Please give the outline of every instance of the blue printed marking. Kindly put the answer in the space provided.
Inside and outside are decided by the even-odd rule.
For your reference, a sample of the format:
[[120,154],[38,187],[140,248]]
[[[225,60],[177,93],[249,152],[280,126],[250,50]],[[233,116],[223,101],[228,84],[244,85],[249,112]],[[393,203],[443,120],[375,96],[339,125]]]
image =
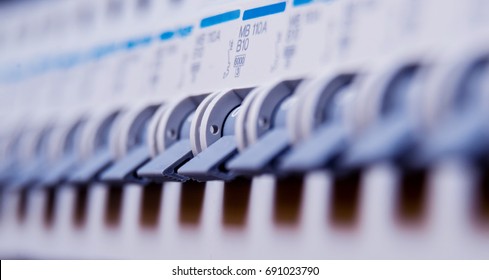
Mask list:
[[152,37],[148,36],[146,37],[140,38],[127,41],[124,46],[128,49],[132,49],[136,47],[137,47],[151,43],[152,39]]
[[[50,70],[68,68],[87,61],[93,59],[97,60],[115,52],[126,49],[130,50],[134,48],[150,44],[156,37],[147,36],[120,43],[114,43],[105,45],[97,46],[85,52],[77,53],[69,53],[53,57],[46,57],[40,60],[34,62],[26,69],[21,62],[5,67],[0,71],[0,82],[9,81],[14,81],[25,78],[31,75],[35,75]],[[166,31],[157,36],[162,40],[168,40],[177,37],[188,37],[193,32],[193,26],[190,25],[179,28],[174,31]],[[238,12],[236,18],[239,18],[240,14],[239,9]],[[224,18],[224,21],[229,20]]]
[[62,68],[69,68],[75,65],[80,62],[81,62],[81,58],[79,55],[72,53],[70,54],[66,54],[62,55],[57,59],[56,60],[56,65]]
[[200,28],[204,28],[220,24],[226,22],[234,20],[239,19],[241,12],[240,10],[235,10],[216,15],[202,19],[200,23]]
[[98,59],[103,57],[117,50],[119,48],[114,44],[110,44],[108,45],[100,46],[95,48],[90,52],[89,56]]
[[22,77],[21,68],[21,64],[14,64],[7,67],[6,67],[0,71],[0,80],[5,83],[11,83],[19,81]]
[[281,13],[285,11],[286,6],[286,2],[281,2],[274,4],[260,7],[251,9],[244,11],[243,16],[243,20],[249,20],[274,14]]
[[31,72],[35,74],[38,74],[48,70],[53,66],[54,66],[52,62],[53,62],[54,59],[51,57],[49,58],[43,58],[39,59],[33,63],[33,65],[31,68]]
[[186,26],[176,29],[175,31],[169,30],[164,32],[159,35],[160,40],[162,41],[166,41],[174,38],[177,36],[182,37],[186,37],[190,35],[193,29],[193,26]]
[[185,27],[179,28],[177,31],[178,35],[181,37],[186,37],[190,35],[193,29],[193,26],[187,26]]
[[160,40],[164,41],[169,40],[174,37],[175,33],[174,31],[166,31],[162,33],[161,33],[159,37],[160,39]]
[[293,2],[293,6],[299,6],[309,4],[315,1],[313,0],[294,0]]

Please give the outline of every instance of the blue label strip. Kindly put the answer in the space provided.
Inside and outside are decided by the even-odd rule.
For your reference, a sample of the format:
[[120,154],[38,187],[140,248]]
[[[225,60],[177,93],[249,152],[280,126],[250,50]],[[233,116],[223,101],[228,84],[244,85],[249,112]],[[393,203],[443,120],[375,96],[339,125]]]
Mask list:
[[201,28],[205,28],[234,20],[239,19],[241,14],[241,10],[234,10],[228,12],[208,17],[201,20],[200,25]]
[[315,1],[313,0],[294,0],[293,2],[293,6],[299,6],[309,4]]
[[[86,60],[83,58],[92,58],[99,59],[108,55],[121,49],[132,49],[150,44],[154,38],[150,36],[130,40],[118,45],[113,44],[98,46],[89,51],[87,56],[83,55],[79,56],[72,54],[61,56],[54,59],[54,63],[44,62],[36,64],[33,68],[34,72],[41,72],[52,68],[52,66],[65,67],[69,67]],[[284,12],[286,7],[286,1],[246,10],[243,14],[242,20],[249,20],[275,14]],[[238,9],[205,18],[201,20],[200,27],[204,28],[239,19],[242,12]],[[186,37],[190,35],[194,26],[185,26],[174,31],[168,30],[156,36],[160,41],[166,41],[177,37]],[[9,72],[15,76],[19,75],[19,69],[16,67],[5,67],[11,71],[2,71],[2,77]],[[293,0],[293,6],[298,6],[308,4],[314,2],[314,0]]]
[[190,35],[193,29],[193,26],[185,26],[187,27],[183,27],[177,30],[178,35],[181,37],[186,37]]
[[174,38],[178,37],[182,37],[182,38],[186,37],[190,35],[193,29],[193,26],[186,26],[177,29],[173,31],[174,30],[169,30],[164,32],[159,35],[159,39],[162,41],[167,41]]
[[[85,61],[86,58],[92,58],[99,59],[122,49],[133,49],[142,46],[149,45],[154,39],[158,39],[162,41],[167,41],[179,37],[186,37],[190,35],[194,26],[187,26],[174,30],[168,30],[154,37],[150,36],[129,40],[121,44],[110,44],[96,47],[91,50],[85,55],[78,56],[73,54],[66,55],[55,58],[53,62],[49,62],[37,63],[33,68],[34,72],[40,72],[54,68],[51,66],[65,67],[69,67],[81,62]],[[286,8],[286,1],[250,9],[244,11],[242,19],[244,21],[284,12]],[[200,21],[200,27],[205,28],[217,25],[223,23],[239,19],[241,15],[241,10],[237,9],[205,18]],[[2,75],[14,76],[20,75],[18,67],[8,67],[11,71],[3,71]],[[298,6],[308,4],[316,0],[293,0],[293,6]],[[6,74],[10,72],[11,75]]]
[[161,33],[159,37],[161,39],[159,40],[165,41],[169,40],[174,37],[175,33],[174,31],[166,31],[162,33]]
[[270,15],[284,12],[286,7],[286,2],[281,2],[274,4],[260,7],[251,9],[244,11],[243,18],[243,20],[249,20],[257,18],[264,17]]
[[148,37],[144,37],[136,39],[131,40],[126,42],[126,44],[125,44],[127,49],[131,49],[151,43],[153,38],[150,36],[146,36]]

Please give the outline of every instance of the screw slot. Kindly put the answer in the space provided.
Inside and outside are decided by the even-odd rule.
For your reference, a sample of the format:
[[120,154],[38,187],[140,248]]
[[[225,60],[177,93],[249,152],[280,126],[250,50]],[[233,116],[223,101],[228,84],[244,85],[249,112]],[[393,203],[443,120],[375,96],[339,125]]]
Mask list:
[[219,127],[216,125],[211,125],[210,128],[210,132],[215,135],[218,134],[219,130]]
[[258,121],[258,125],[262,128],[266,128],[265,129],[269,127],[269,123],[267,118],[262,116],[263,117],[260,117]]
[[167,137],[171,139],[176,139],[177,135],[176,130],[174,129],[171,129],[167,130]]

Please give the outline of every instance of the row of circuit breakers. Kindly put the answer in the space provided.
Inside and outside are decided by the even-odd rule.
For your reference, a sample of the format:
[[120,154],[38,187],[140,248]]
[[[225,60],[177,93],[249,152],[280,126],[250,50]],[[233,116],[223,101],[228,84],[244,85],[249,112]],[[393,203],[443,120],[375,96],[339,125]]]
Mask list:
[[[485,1],[347,1],[274,0],[270,1],[222,1],[217,4],[183,4],[178,1],[167,1],[166,6],[186,6],[175,12],[167,11],[168,21],[181,22],[192,16],[191,25],[164,24],[177,28],[151,37],[132,37],[120,44],[97,49],[96,58],[64,57],[63,64],[43,60],[38,68],[20,59],[13,71],[2,69],[2,106],[0,180],[3,190],[56,186],[64,183],[84,185],[102,181],[110,184],[228,180],[241,176],[250,177],[263,174],[286,176],[325,168],[340,176],[379,162],[390,162],[408,170],[424,169],[448,158],[483,165],[487,159],[489,135],[489,32]],[[69,86],[57,87],[45,82],[59,83],[63,80],[82,85],[86,73],[113,63],[112,73],[125,72],[117,60],[126,61],[149,52],[158,52],[158,46],[173,53],[174,59],[170,66],[163,60],[153,66],[174,73],[184,72],[183,80],[171,83],[174,88],[148,97],[141,92],[131,92],[130,81],[147,79],[142,66],[123,78],[124,96],[98,94],[101,90],[86,91],[81,99],[70,95]],[[116,23],[83,38],[79,33],[70,35],[64,46],[56,36],[34,43],[2,53],[2,61],[32,55],[37,58],[40,51],[68,49],[103,40],[99,36],[114,30],[114,38],[144,33],[140,26]],[[93,86],[105,88],[116,75],[97,72]],[[122,7],[134,8],[132,1],[122,1]],[[107,1],[112,10],[117,8],[117,1]],[[53,1],[52,6],[74,5]],[[40,86],[65,91],[49,92]],[[12,7],[12,14],[21,13]],[[62,58],[50,56],[55,62]]]

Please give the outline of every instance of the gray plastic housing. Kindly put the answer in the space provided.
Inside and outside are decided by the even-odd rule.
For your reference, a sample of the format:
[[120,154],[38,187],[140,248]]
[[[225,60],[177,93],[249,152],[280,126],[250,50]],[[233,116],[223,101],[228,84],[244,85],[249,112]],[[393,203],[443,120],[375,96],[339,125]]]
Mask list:
[[145,184],[150,182],[148,180],[137,176],[136,171],[147,162],[150,160],[150,152],[146,142],[148,124],[159,106],[149,106],[142,110],[133,120],[128,130],[127,151],[124,156],[113,163],[114,164],[100,174],[100,181],[112,184],[135,183]]
[[93,140],[93,150],[89,158],[79,163],[75,169],[68,175],[67,182],[81,185],[90,183],[97,180],[98,176],[113,162],[114,156],[109,146],[109,140],[110,136],[113,132],[117,120],[121,115],[122,111],[115,111],[103,119],[100,124],[96,120],[96,129]]
[[217,139],[208,147],[198,154],[184,165],[178,169],[178,173],[198,181],[220,180],[224,180],[226,181],[235,178],[236,174],[226,169],[225,164],[228,160],[238,153],[236,140],[234,134],[234,130],[236,117],[239,111],[239,107],[235,107],[224,119],[224,121],[218,129],[223,135]]
[[[179,132],[169,144],[167,140],[167,146],[164,151],[152,159],[147,163],[137,170],[137,175],[140,177],[149,179],[156,182],[175,181],[183,182],[188,180],[190,178],[177,173],[177,169],[193,157],[189,138],[190,124],[193,117],[194,106],[186,106],[185,110],[181,106],[177,106],[176,109],[180,114],[180,118],[170,118],[172,124],[163,124],[168,128],[163,130],[163,132],[174,131],[172,130],[179,127]],[[172,135],[172,133],[166,133],[165,137]],[[176,127],[169,130],[168,127]]]

